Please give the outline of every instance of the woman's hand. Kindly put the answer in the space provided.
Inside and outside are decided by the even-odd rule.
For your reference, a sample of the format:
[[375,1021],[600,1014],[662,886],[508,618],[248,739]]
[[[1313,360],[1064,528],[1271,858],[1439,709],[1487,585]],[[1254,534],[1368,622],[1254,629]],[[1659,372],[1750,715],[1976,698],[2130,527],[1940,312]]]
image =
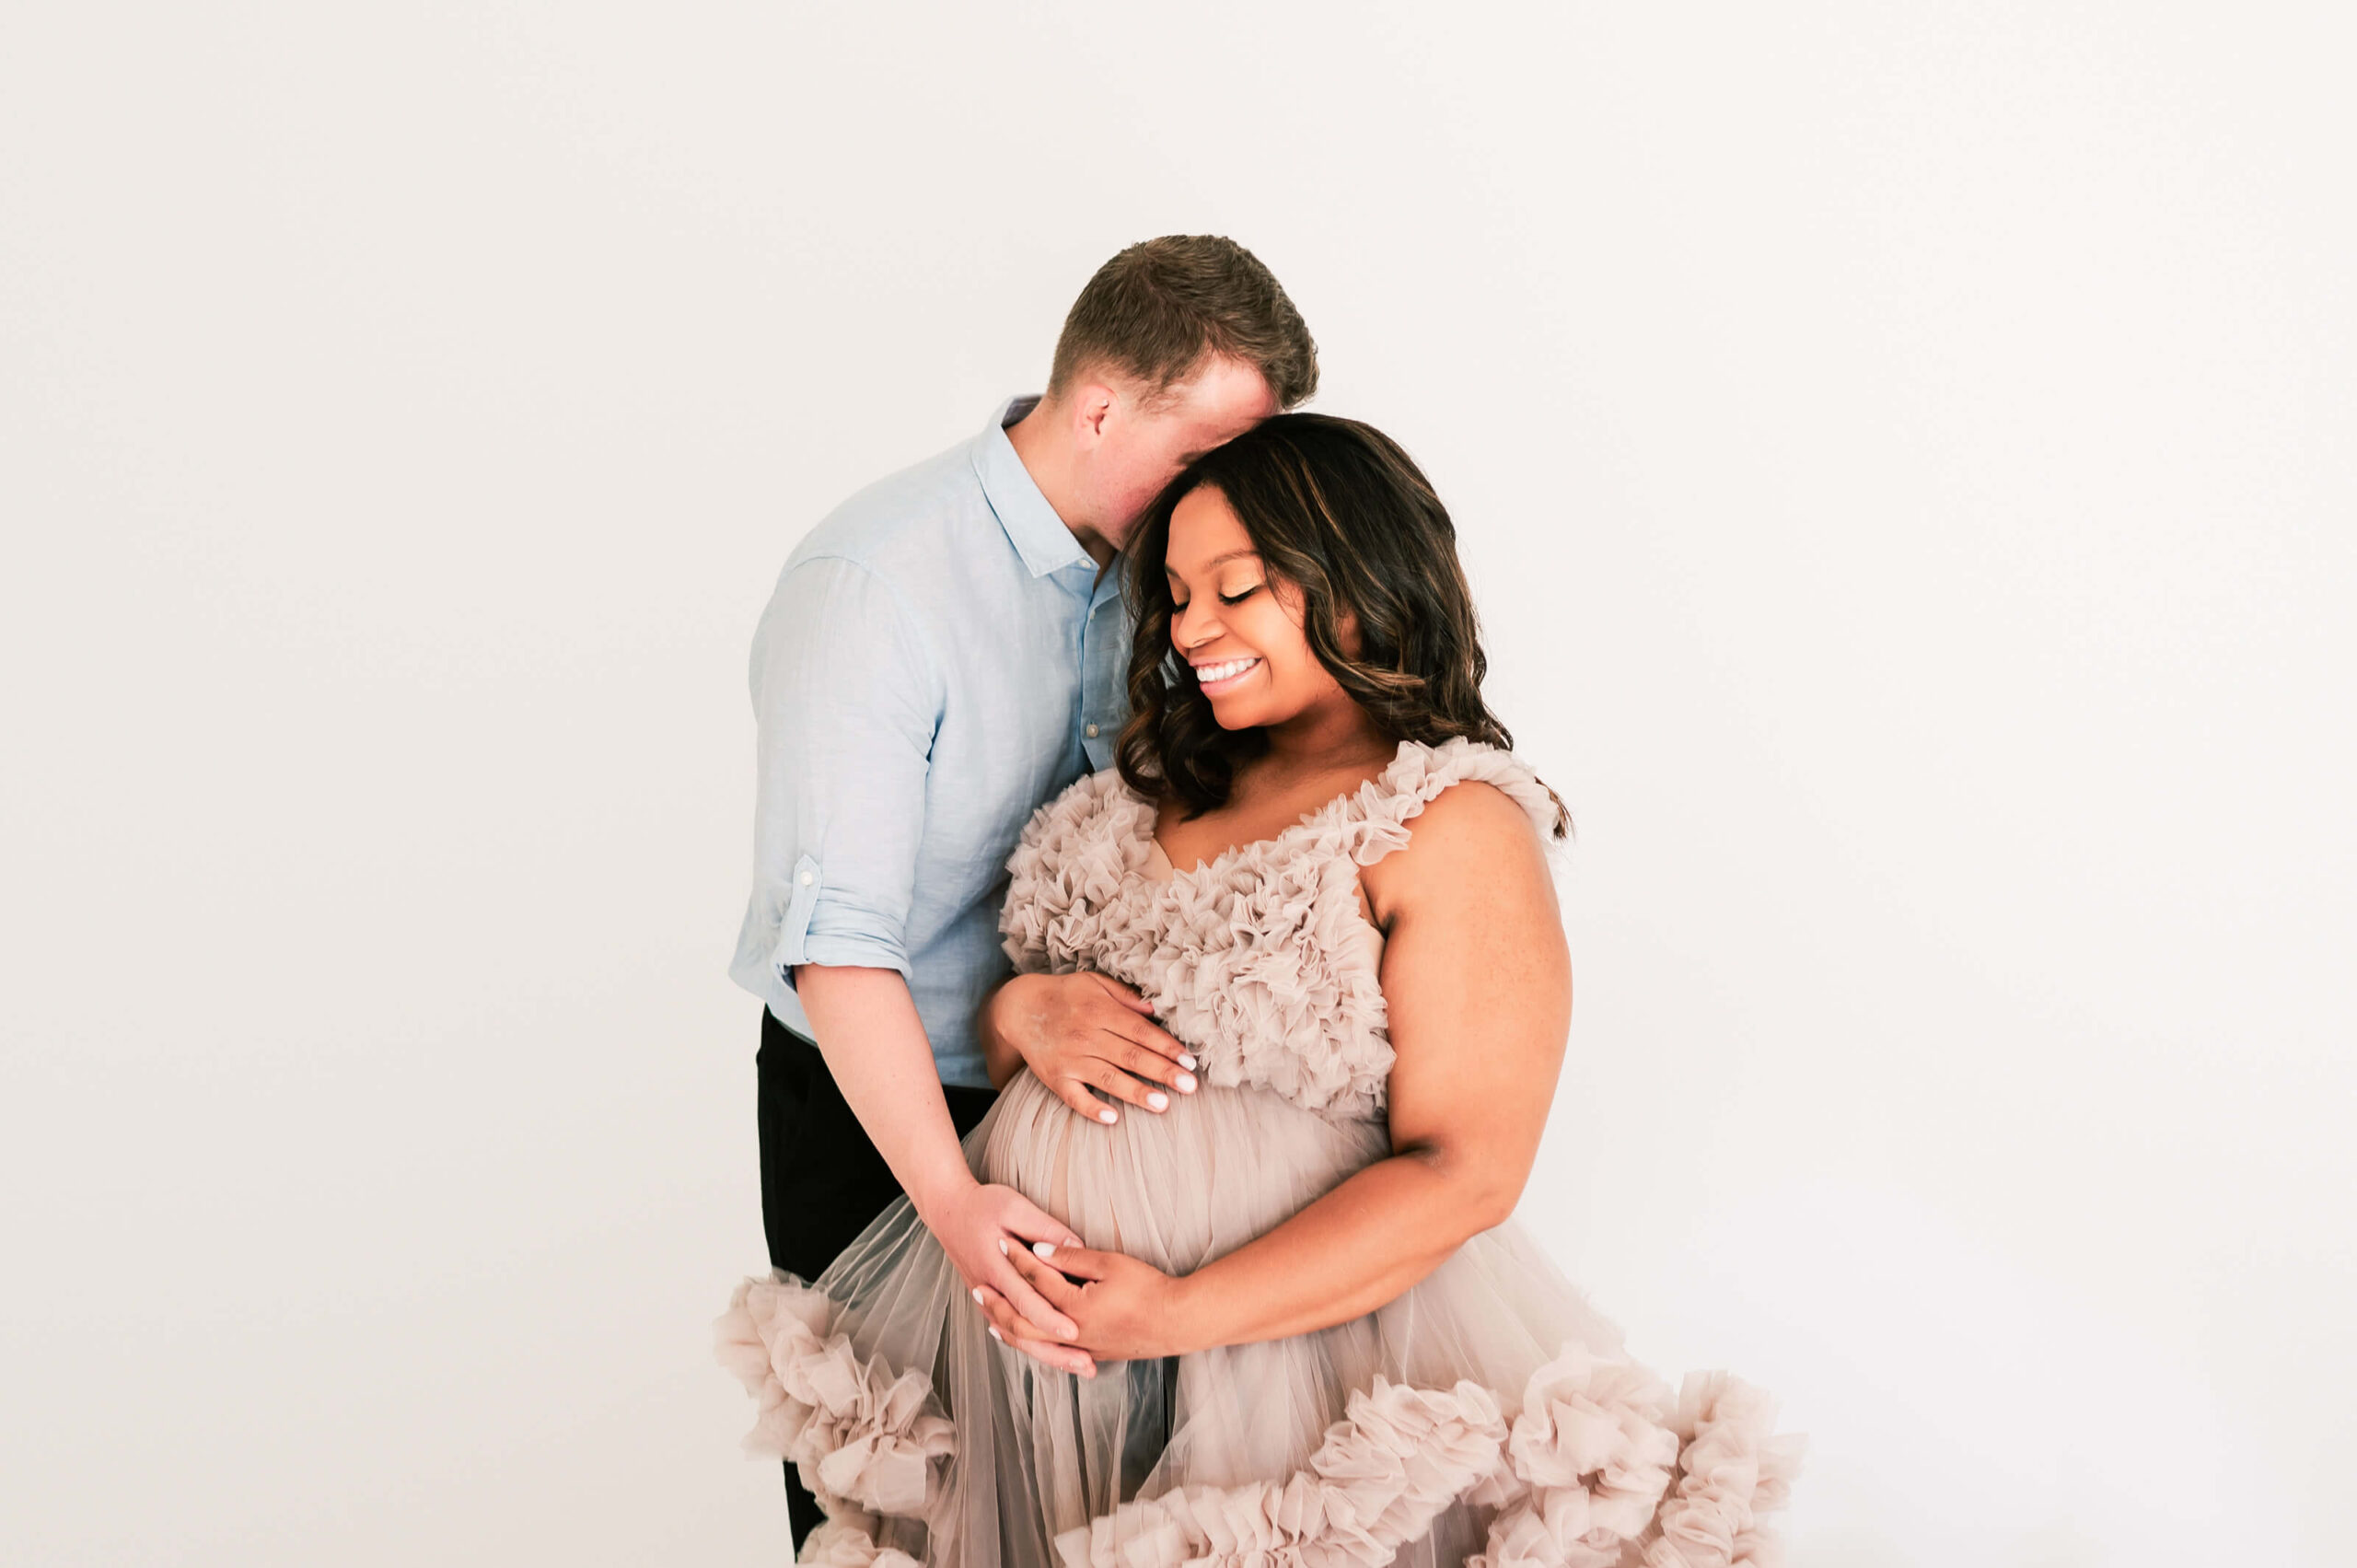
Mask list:
[[1059,1357],[1078,1350],[1095,1362],[1135,1360],[1183,1353],[1193,1347],[1182,1338],[1184,1282],[1123,1254],[1041,1242],[1029,1252],[1014,1252],[1010,1260],[1031,1290],[1073,1321],[1077,1332],[1065,1343],[1041,1339],[1038,1330],[1003,1299],[986,1292],[980,1297],[993,1333],[1004,1342],[1052,1365],[1065,1365]]
[[986,1003],[977,1022],[993,1079],[1002,1086],[1019,1066],[1028,1066],[1034,1075],[1076,1111],[1092,1121],[1115,1122],[1119,1113],[1091,1093],[1092,1088],[1157,1113],[1168,1105],[1167,1088],[1191,1094],[1197,1086],[1194,1056],[1152,1020],[1151,1006],[1132,989],[1099,973],[1082,971],[1060,975],[1028,974],[1010,978]]

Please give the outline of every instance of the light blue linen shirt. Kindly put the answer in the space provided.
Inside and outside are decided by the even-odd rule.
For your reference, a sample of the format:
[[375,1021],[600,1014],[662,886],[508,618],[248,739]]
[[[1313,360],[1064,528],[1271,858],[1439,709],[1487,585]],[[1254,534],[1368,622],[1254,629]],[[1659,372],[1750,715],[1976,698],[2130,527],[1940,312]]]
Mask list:
[[1132,624],[1120,593],[1120,560],[1101,572],[1041,494],[1004,432],[1039,400],[1028,396],[1004,402],[978,436],[863,490],[825,517],[791,554],[756,631],[749,668],[759,749],[753,887],[729,974],[793,1029],[812,1034],[789,973],[795,964],[892,968],[906,977],[945,1084],[989,1086],[972,1016],[981,1001],[1010,970],[996,927],[1007,861],[1030,814],[1089,769],[1107,767],[1127,711],[1125,682]]

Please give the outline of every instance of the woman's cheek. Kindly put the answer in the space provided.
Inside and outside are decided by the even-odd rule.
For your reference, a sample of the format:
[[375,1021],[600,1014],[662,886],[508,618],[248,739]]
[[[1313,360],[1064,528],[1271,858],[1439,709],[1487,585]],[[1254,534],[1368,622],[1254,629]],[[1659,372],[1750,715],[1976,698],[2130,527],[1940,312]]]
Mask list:
[[1272,661],[1283,682],[1290,690],[1304,693],[1315,686],[1317,677],[1324,673],[1324,668],[1312,652],[1300,621],[1286,614],[1270,628],[1270,644],[1279,651]]

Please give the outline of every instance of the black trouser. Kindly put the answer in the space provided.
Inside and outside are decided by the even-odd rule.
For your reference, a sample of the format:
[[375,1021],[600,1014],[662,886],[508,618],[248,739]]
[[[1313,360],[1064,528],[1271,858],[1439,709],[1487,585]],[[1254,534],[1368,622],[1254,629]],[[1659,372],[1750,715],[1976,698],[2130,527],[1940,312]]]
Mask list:
[[[815,1044],[786,1027],[764,1007],[757,1063],[759,1134],[763,1220],[771,1262],[809,1283],[885,1209],[904,1194],[883,1158],[846,1103]],[[823,1516],[789,1461],[784,1469],[795,1551]],[[943,1086],[953,1121],[961,1137],[978,1124],[996,1097],[993,1090]]]

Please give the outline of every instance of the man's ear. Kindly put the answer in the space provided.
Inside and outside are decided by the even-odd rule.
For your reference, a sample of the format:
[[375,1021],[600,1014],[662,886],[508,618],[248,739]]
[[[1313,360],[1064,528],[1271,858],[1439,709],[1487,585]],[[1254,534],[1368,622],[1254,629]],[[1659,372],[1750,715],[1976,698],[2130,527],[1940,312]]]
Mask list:
[[1076,389],[1072,402],[1072,428],[1075,444],[1084,449],[1101,442],[1117,400],[1113,390],[1100,383],[1089,382]]

